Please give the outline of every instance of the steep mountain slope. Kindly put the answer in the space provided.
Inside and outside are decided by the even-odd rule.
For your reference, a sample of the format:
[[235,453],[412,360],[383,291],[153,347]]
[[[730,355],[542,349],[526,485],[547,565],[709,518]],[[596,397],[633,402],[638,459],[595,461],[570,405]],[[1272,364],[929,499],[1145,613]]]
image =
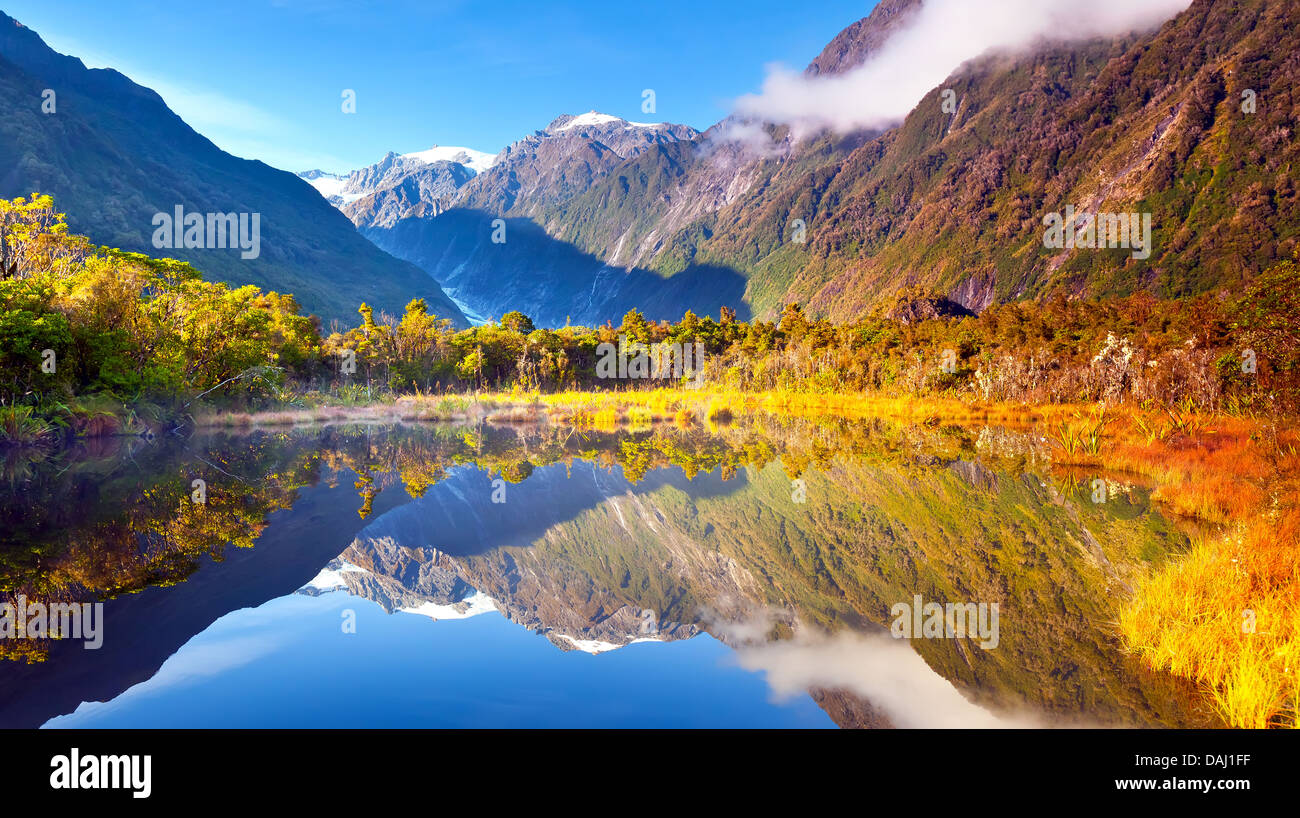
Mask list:
[[[790,299],[805,302],[813,313],[846,320],[892,303],[901,287],[921,285],[977,312],[993,303],[1065,293],[1083,297],[1147,291],[1166,298],[1234,287],[1296,251],[1300,209],[1296,183],[1300,6],[1285,0],[1197,1],[1155,31],[1087,41],[1043,43],[1026,53],[988,56],[967,63],[925,97],[898,126],[881,133],[821,133],[795,140],[787,127],[728,118],[697,138],[660,141],[589,174],[600,147],[555,157],[522,144],[527,168],[476,177],[459,195],[459,206],[474,210],[474,218],[362,231],[390,252],[414,260],[486,312],[495,312],[514,294],[546,320],[601,321],[626,303],[624,269],[654,283],[662,309],[708,311],[698,287],[684,286],[705,269],[725,277],[729,299],[741,278],[746,312],[770,318]],[[1045,219],[1074,212],[1151,215],[1150,255],[1130,248],[1060,249],[1045,246]],[[906,26],[922,0],[890,0],[839,34],[805,71],[810,78],[841,74],[872,58],[891,34]],[[527,252],[494,251],[485,243],[492,216],[524,216],[545,232],[529,236]],[[538,254],[583,259],[582,265],[531,261]],[[944,105],[945,91],[953,92],[955,110]]]
[[[1300,5],[1273,0],[1229,3],[1198,1],[1158,32],[1135,40],[1060,49],[1012,62],[985,59],[953,79],[960,102],[956,115],[943,114],[937,89],[914,110],[888,146],[868,146],[853,156],[818,198],[808,263],[793,284],[824,311],[850,310],[910,278],[937,288],[970,307],[1063,289],[1076,294],[1120,294],[1144,289],[1165,297],[1231,286],[1295,251],[1300,204],[1293,180],[1298,153],[1291,133],[1300,110],[1294,87],[1300,75]],[[1152,214],[1153,250],[1145,261],[1123,250],[1052,250],[1044,247],[1044,217],[1071,204],[1079,211]],[[838,254],[846,259],[844,274],[817,281]],[[1254,112],[1243,105],[1248,90],[1259,100]]]
[[[1042,47],[1030,55],[987,57],[968,64],[924,98],[898,128],[859,141],[826,135],[792,146],[783,129],[767,128],[766,159],[745,165],[746,189],[685,225],[658,203],[686,198],[707,171],[710,146],[727,135],[722,129],[673,158],[643,154],[566,207],[557,235],[599,254],[614,252],[611,235],[639,252],[621,257],[669,274],[689,260],[734,269],[748,276],[746,297],[759,315],[772,315],[786,299],[810,302],[814,312],[845,319],[890,300],[903,284],[931,286],[969,308],[1064,289],[1079,296],[1147,290],[1166,297],[1233,285],[1296,250],[1297,204],[1294,173],[1300,6],[1283,0],[1197,1],[1186,11],[1148,35]],[[1153,250],[1149,259],[1135,259],[1126,249],[1054,251],[1044,248],[1044,217],[1069,205],[1079,211],[1152,214]],[[908,3],[884,5],[840,35],[808,70],[815,74],[842,72],[869,53]],[[956,91],[956,112],[945,112],[941,96],[944,89]],[[807,242],[791,240],[794,219],[805,221]],[[640,183],[619,192],[614,179]]]
[[651,124],[631,122],[592,111],[578,116],[562,115],[543,129],[505,148],[490,171],[480,175],[468,186],[458,202],[459,206],[513,216],[536,217],[544,206],[565,201],[572,196],[589,188],[592,182],[608,173],[611,168],[654,147],[692,139],[699,133],[688,126],[665,123]]
[[868,16],[848,26],[827,45],[822,52],[806,69],[807,74],[813,76],[841,73],[860,65],[877,52],[895,32],[912,20],[922,4],[922,0],[880,0]]
[[540,326],[595,325],[610,319],[615,323],[633,307],[652,320],[679,319],[687,307],[699,313],[717,315],[722,306],[734,307],[742,321],[750,316],[743,300],[745,279],[729,268],[695,264],[669,279],[647,269],[615,267],[567,242],[558,241],[529,219],[505,219],[505,242],[492,242],[497,216],[492,212],[455,208],[435,216],[403,218],[390,227],[362,228],[362,232],[381,248],[415,263],[433,275],[473,320],[489,320],[511,310],[521,310]]
[[[344,185],[342,209],[358,223],[371,228],[389,228],[403,218],[438,214],[454,200],[463,186],[474,176],[465,165],[450,161],[424,163],[419,160],[402,159],[391,153],[378,165],[352,173]],[[389,165],[384,171],[376,170],[383,165]]]
[[[472,176],[455,163],[437,162],[431,165],[390,154],[373,167],[352,173],[344,190],[367,194],[343,205],[343,212],[379,247],[421,266],[448,288],[469,314],[486,318],[521,308],[541,324],[594,323],[617,318],[635,305],[654,318],[677,318],[687,306],[716,312],[721,305],[740,302],[740,277],[718,269],[715,283],[703,269],[666,286],[659,275],[628,267],[610,268],[603,259],[557,240],[539,226],[548,212],[592,188],[593,184],[632,157],[669,148],[699,136],[685,125],[636,123],[592,112],[576,116],[566,115],[502,150],[489,169]],[[497,218],[507,219],[506,232],[493,238]]]
[[[156,94],[112,70],[87,70],[80,60],[52,52],[31,29],[0,13],[0,158],[0,197],[26,196],[34,191],[52,194],[59,209],[67,213],[71,229],[105,245],[188,260],[211,278],[235,285],[251,284],[295,295],[304,310],[353,323],[360,301],[397,314],[411,298],[425,297],[432,311],[463,325],[464,317],[429,276],[415,266],[387,255],[360,236],[344,217],[303,180],[259,162],[234,158],[188,127]],[[245,260],[238,249],[156,249],[152,243],[155,213],[172,214],[178,205],[188,213],[260,213],[260,253]],[[55,92],[53,113],[42,112],[46,88]]]

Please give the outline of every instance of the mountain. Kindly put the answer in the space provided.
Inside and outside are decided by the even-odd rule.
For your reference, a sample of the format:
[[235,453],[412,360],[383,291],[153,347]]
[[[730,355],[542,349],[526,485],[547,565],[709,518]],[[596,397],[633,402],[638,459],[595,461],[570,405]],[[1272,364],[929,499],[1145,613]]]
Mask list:
[[[417,187],[428,202],[447,197],[471,178],[492,167],[496,160],[495,155],[467,148],[435,146],[427,150],[400,155],[391,151],[375,164],[344,174],[329,174],[316,169],[297,174],[305,179],[333,204],[340,207],[389,188],[398,187],[412,177],[417,177]],[[372,203],[377,210],[386,209],[383,200]]]
[[388,228],[403,218],[437,214],[454,200],[462,188],[475,175],[468,166],[456,162],[441,160],[430,163],[390,153],[377,164],[350,174],[343,186],[340,207],[357,222],[371,228]]
[[[54,52],[31,30],[0,12],[0,103],[6,115],[0,121],[0,197],[26,196],[35,191],[53,195],[58,209],[67,213],[70,229],[104,245],[190,261],[210,279],[293,294],[305,311],[353,324],[361,301],[398,315],[411,298],[424,297],[433,312],[464,326],[464,316],[426,273],[377,249],[304,180],[261,163],[230,156],[184,123],[156,93],[109,69],[88,70],[80,60]],[[188,213],[246,213],[259,215],[260,233],[256,257],[245,258],[239,249],[162,249],[153,247],[155,213],[172,214],[178,206]],[[53,112],[42,111],[48,99]]]
[[[389,252],[418,264],[450,289],[467,309],[486,315],[520,307],[541,323],[614,321],[637,297],[649,296],[652,318],[678,318],[686,307],[704,314],[723,304],[760,317],[773,318],[787,301],[800,300],[815,315],[848,320],[891,305],[903,288],[920,287],[972,311],[1019,298],[1121,296],[1140,291],[1171,298],[1235,287],[1296,252],[1300,226],[1295,123],[1300,117],[1295,53],[1300,52],[1300,6],[1289,0],[1198,1],[1154,30],[1086,40],[1041,42],[1027,51],[971,59],[929,92],[898,125],[877,131],[793,133],[789,127],[730,117],[704,132],[655,130],[597,113],[562,118],[502,152],[493,168],[423,210],[394,186],[392,206],[344,206],[363,234]],[[804,71],[812,81],[843,75],[866,63],[913,20],[923,0],[885,0],[834,38]],[[1045,246],[1045,220],[1068,209],[1081,213],[1150,214],[1152,248],[1147,258],[1124,249],[1068,249]],[[496,218],[509,223],[505,245],[488,241]]]
[[484,172],[496,162],[496,155],[463,147],[442,146],[434,145],[430,149],[401,155],[405,158],[420,160],[430,164],[443,161],[452,162],[462,165],[475,174]]
[[[700,133],[685,125],[632,122],[596,112],[564,116],[507,147],[489,162],[465,163],[447,159],[456,149],[401,155],[390,153],[371,167],[351,172],[340,191],[343,211],[374,244],[423,268],[447,288],[467,314],[480,320],[520,308],[540,324],[594,323],[617,318],[634,306],[653,318],[673,318],[693,303],[709,312],[740,301],[742,278],[728,271],[700,269],[668,283],[656,273],[631,267],[615,268],[596,255],[556,240],[540,224],[546,212],[589,190],[612,169],[641,154],[695,139]],[[503,241],[492,241],[497,218],[506,221]]]
[[655,147],[692,139],[699,133],[685,125],[636,123],[593,111],[579,116],[561,115],[546,127],[510,145],[501,152],[493,168],[475,178],[457,202],[458,206],[490,212],[498,215],[536,217],[548,206],[563,201],[590,188],[591,184],[625,161]]
[[805,70],[807,74],[813,76],[843,73],[862,64],[888,42],[890,37],[913,19],[922,6],[921,0],[880,0],[869,15],[848,26],[833,39]]
[[318,169],[298,173],[297,176],[305,180],[332,204],[337,207],[342,205],[345,201],[342,195],[342,189],[347,177],[343,175],[324,172]]
[[[990,304],[1063,292],[1073,296],[1119,295],[1144,290],[1166,298],[1233,286],[1295,251],[1299,211],[1294,181],[1297,64],[1290,57],[1300,46],[1300,6],[1280,0],[1198,1],[1154,32],[1041,47],[1025,55],[984,57],[966,64],[920,102],[899,126],[878,134],[820,134],[794,145],[785,129],[765,126],[764,156],[739,163],[740,191],[697,208],[693,219],[675,218],[671,206],[710,175],[709,144],[727,135],[721,127],[670,160],[650,154],[637,158],[552,215],[556,237],[669,275],[688,261],[709,263],[745,274],[747,301],[757,314],[771,316],[789,299],[808,303],[814,313],[846,320],[891,302],[902,286],[921,285],[977,312]],[[1154,251],[1144,260],[1124,250],[1064,251],[1044,248],[1044,218],[1071,205],[1079,212],[1151,213]],[[841,74],[868,58],[919,2],[884,3],[835,39],[807,70],[812,75]],[[789,241],[795,218],[807,225],[807,243]],[[945,112],[941,94],[955,91],[956,111]],[[613,179],[643,180],[641,186],[620,191]],[[1260,100],[1254,113],[1244,110],[1247,97]]]

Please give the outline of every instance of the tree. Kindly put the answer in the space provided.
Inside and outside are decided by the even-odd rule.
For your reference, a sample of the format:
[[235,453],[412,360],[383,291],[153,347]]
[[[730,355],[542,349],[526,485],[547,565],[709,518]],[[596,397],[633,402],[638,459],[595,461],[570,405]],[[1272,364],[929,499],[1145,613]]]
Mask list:
[[531,319],[520,311],[511,311],[504,314],[501,319],[500,324],[502,328],[510,331],[517,332],[527,335],[532,332],[535,328],[534,324]]
[[779,325],[780,330],[791,342],[798,342],[808,333],[809,325],[803,313],[801,306],[796,302],[786,303]]
[[644,344],[652,342],[650,326],[641,312],[635,309],[631,309],[624,316],[619,328],[620,334],[625,335],[629,342],[633,341]]

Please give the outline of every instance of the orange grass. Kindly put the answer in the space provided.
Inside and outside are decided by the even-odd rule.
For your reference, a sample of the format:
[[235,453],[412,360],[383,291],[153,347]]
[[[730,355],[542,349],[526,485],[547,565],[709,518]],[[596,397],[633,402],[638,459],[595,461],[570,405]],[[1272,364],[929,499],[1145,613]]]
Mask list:
[[1297,727],[1300,668],[1300,432],[1272,421],[1219,416],[1205,417],[1192,433],[1178,432],[1160,441],[1142,433],[1141,412],[1127,411],[1097,456],[1073,458],[1145,474],[1154,480],[1156,498],[1173,512],[1219,524],[1221,532],[1199,537],[1188,553],[1141,580],[1118,618],[1119,631],[1128,646],[1153,666],[1203,683],[1228,724],[1242,728]]

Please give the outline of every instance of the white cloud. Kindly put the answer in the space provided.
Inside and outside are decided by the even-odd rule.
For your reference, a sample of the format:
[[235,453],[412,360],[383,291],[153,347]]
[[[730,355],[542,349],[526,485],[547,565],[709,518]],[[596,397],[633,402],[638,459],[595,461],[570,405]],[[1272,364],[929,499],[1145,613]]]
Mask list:
[[785,145],[774,141],[761,124],[755,121],[729,117],[721,123],[719,127],[711,133],[704,145],[704,155],[711,156],[723,146],[732,146],[747,158],[777,156],[784,152]]
[[761,93],[740,98],[734,107],[737,115],[791,126],[799,134],[827,128],[843,132],[888,127],[902,120],[927,92],[942,84],[963,62],[990,52],[1017,52],[1043,40],[1078,40],[1152,28],[1191,5],[1189,0],[1003,0],[926,0],[914,19],[862,66],[840,75],[810,77],[780,66],[770,66]]

